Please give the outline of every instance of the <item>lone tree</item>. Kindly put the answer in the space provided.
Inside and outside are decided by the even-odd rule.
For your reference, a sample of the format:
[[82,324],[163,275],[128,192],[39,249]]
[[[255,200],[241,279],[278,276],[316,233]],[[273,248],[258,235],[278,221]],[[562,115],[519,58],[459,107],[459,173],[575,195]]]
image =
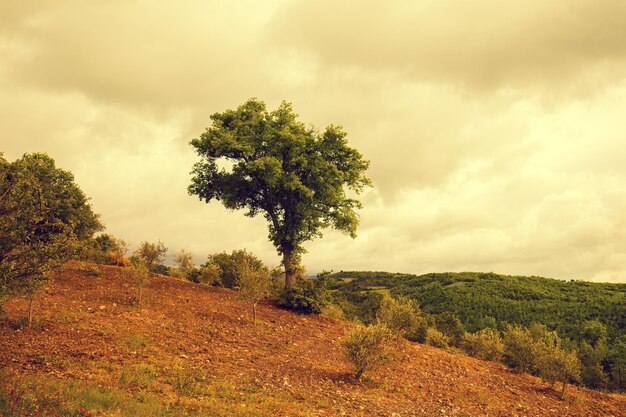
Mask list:
[[[331,226],[355,238],[359,220],[355,211],[362,203],[346,194],[349,189],[357,194],[372,183],[364,174],[369,164],[358,151],[348,146],[345,133],[340,126],[330,125],[321,133],[297,120],[290,103],[283,102],[275,111],[268,112],[263,102],[253,98],[234,110],[229,110],[211,115],[212,125],[199,137],[190,142],[202,159],[194,165],[192,182],[187,191],[208,203],[214,199],[220,201],[229,209],[247,209],[246,215],[250,217],[262,214],[269,223],[269,238],[283,259],[286,290],[294,283],[300,256],[304,252],[303,243],[321,235],[324,228]],[[228,169],[218,165],[218,161],[227,163]]]

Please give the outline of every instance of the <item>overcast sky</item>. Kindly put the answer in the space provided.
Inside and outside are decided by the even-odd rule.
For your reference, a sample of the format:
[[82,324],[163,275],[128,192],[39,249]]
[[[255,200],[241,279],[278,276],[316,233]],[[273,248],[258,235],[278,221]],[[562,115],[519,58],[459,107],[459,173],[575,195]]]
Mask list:
[[208,116],[258,96],[273,110],[283,99],[292,103],[301,120],[320,129],[331,123],[345,126],[350,144],[371,161],[369,174],[376,186],[364,195],[360,229],[355,240],[332,231],[306,245],[305,265],[311,273],[322,269],[406,272],[481,271],[626,283],[626,1],[502,1],[218,1],[5,1],[0,2],[0,149],[10,161],[32,151],[48,152],[62,168],[72,171],[111,234],[137,244],[144,240],[165,242],[171,254],[185,247],[201,262],[211,252],[247,248],[273,266],[280,260],[268,240],[265,220],[225,210],[218,201],[208,205],[186,194],[192,166],[197,158],[188,143],[209,125]]

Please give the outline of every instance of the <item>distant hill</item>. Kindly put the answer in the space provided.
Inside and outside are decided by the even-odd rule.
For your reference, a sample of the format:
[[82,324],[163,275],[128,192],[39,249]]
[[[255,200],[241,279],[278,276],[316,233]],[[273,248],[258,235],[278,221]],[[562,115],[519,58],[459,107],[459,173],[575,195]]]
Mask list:
[[[626,400],[624,396],[570,387],[564,401],[542,381],[529,375],[514,372],[497,363],[481,361],[460,354],[402,340],[399,344],[399,352],[390,364],[363,382],[356,381],[338,343],[350,323],[325,317],[296,315],[265,303],[259,307],[259,324],[252,325],[250,304],[241,301],[235,292],[165,277],[157,277],[145,288],[143,305],[134,306],[135,291],[129,277],[118,267],[69,265],[53,274],[49,288],[35,299],[36,317],[34,328],[18,328],[28,307],[26,300],[16,299],[6,304],[8,318],[0,322],[0,415],[26,415],[55,415],[43,411],[65,406],[62,416],[342,416],[588,416],[626,416]],[[16,404],[32,404],[31,410],[25,414],[9,407]]]
[[581,281],[566,281],[539,277],[509,276],[490,273],[465,272],[459,273],[434,273],[418,275],[360,271],[342,271],[332,275],[336,279],[333,288],[348,298],[350,293],[387,292],[393,295],[407,296],[416,300],[423,311],[433,314],[450,311],[458,316],[468,331],[472,332],[485,327],[496,327],[502,330],[507,323],[519,323],[525,325],[541,323],[556,331],[563,337],[579,340],[583,322],[596,319],[607,325],[609,338],[613,339],[626,332],[626,284],[596,283]]

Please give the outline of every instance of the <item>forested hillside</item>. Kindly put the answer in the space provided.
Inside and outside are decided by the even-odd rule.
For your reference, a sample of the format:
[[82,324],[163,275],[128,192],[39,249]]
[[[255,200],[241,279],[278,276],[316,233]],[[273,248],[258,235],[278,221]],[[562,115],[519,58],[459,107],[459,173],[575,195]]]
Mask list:
[[508,322],[526,325],[541,323],[558,332],[561,336],[579,340],[584,323],[591,320],[598,320],[606,325],[609,338],[614,338],[624,333],[626,326],[626,284],[595,283],[582,281],[566,281],[537,277],[509,276],[487,273],[464,272],[460,273],[432,273],[421,276],[380,272],[341,272],[332,275],[339,279],[334,287],[342,292],[379,292],[386,289],[393,296],[406,296],[417,300],[423,312],[434,314],[449,311],[455,313],[468,331],[472,332],[487,327],[494,327],[502,330]]
[[497,340],[502,335],[513,335],[511,325],[529,328],[529,334],[540,335],[555,330],[563,347],[577,353],[582,369],[581,382],[588,387],[623,390],[625,385],[626,353],[626,285],[577,281],[565,281],[537,277],[505,276],[492,273],[433,273],[420,276],[379,272],[340,272],[333,275],[333,299],[346,317],[368,323],[377,321],[377,312],[384,296],[405,297],[418,303],[424,325],[415,334],[406,336],[411,339],[444,347],[448,345],[465,350],[469,354],[475,354],[468,344],[472,338],[493,337]]

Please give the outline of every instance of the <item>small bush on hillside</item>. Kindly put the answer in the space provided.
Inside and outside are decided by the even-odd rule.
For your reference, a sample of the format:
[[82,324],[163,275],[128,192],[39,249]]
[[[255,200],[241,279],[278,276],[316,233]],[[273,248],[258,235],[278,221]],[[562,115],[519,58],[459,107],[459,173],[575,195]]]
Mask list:
[[459,318],[453,313],[445,310],[444,312],[440,313],[435,316],[435,322],[436,328],[448,338],[448,342],[451,346],[458,347],[465,333],[464,327]]
[[530,330],[522,326],[516,325],[508,325],[505,330],[503,338],[504,348],[504,363],[512,368],[523,372],[532,373],[535,368],[535,359],[537,356],[537,343]]
[[207,261],[203,266],[215,265],[218,267],[219,279],[214,280],[214,285],[219,285],[224,287],[233,289],[239,287],[239,271],[243,263],[246,262],[249,268],[255,271],[259,271],[265,267],[260,259],[245,249],[240,250],[235,250],[230,254],[224,252],[222,253],[210,254]]
[[321,314],[324,316],[336,319],[345,319],[343,311],[340,307],[335,304],[330,304],[328,305],[322,309]]
[[197,268],[195,268],[187,275],[187,279],[192,282],[201,284],[210,285],[214,285],[221,286],[220,279],[220,267],[213,263],[207,263]]
[[493,361],[501,361],[504,353],[504,344],[499,332],[493,329],[483,329],[475,333],[466,333],[461,342],[461,348],[469,355],[478,358]]
[[449,348],[449,343],[450,339],[445,335],[437,329],[432,327],[427,327],[425,334],[425,343],[432,346],[445,349]]
[[148,268],[142,261],[136,260],[133,266],[128,267],[123,270],[125,274],[137,291],[137,300],[136,298],[137,305],[140,305],[142,301],[144,288],[149,284],[151,276],[150,272]]
[[551,384],[560,381],[563,385],[561,395],[564,395],[567,382],[581,382],[581,364],[576,351],[565,349],[562,345],[561,340],[557,333],[548,331],[543,325],[543,332],[535,334],[536,345],[534,363],[534,372],[543,379]]
[[279,300],[278,305],[284,308],[304,314],[320,314],[322,310],[329,302],[329,296],[326,284],[326,280],[322,277],[315,279],[311,279],[303,278],[297,281],[295,285],[283,292]]
[[256,270],[251,268],[245,260],[240,266],[239,275],[239,291],[240,297],[252,304],[253,310],[253,321],[256,325],[257,313],[256,307],[258,302],[267,297],[270,285],[270,274],[266,267]]
[[355,372],[355,376],[359,381],[365,372],[370,372],[376,369],[382,364],[389,360],[390,349],[389,344],[392,334],[384,325],[376,324],[365,327],[361,326],[356,327],[347,333],[343,339],[342,344],[346,356],[353,366]]
[[580,345],[578,356],[581,362],[582,368],[582,380],[586,386],[596,389],[605,387],[608,383],[608,378],[603,368],[603,363],[609,355],[609,351],[604,340],[600,340],[593,346],[585,340]]
[[415,301],[405,297],[400,297],[396,299],[389,297],[385,297],[381,303],[377,315],[377,323],[384,325],[392,331],[398,340],[404,335],[415,330],[419,323],[419,308]]

